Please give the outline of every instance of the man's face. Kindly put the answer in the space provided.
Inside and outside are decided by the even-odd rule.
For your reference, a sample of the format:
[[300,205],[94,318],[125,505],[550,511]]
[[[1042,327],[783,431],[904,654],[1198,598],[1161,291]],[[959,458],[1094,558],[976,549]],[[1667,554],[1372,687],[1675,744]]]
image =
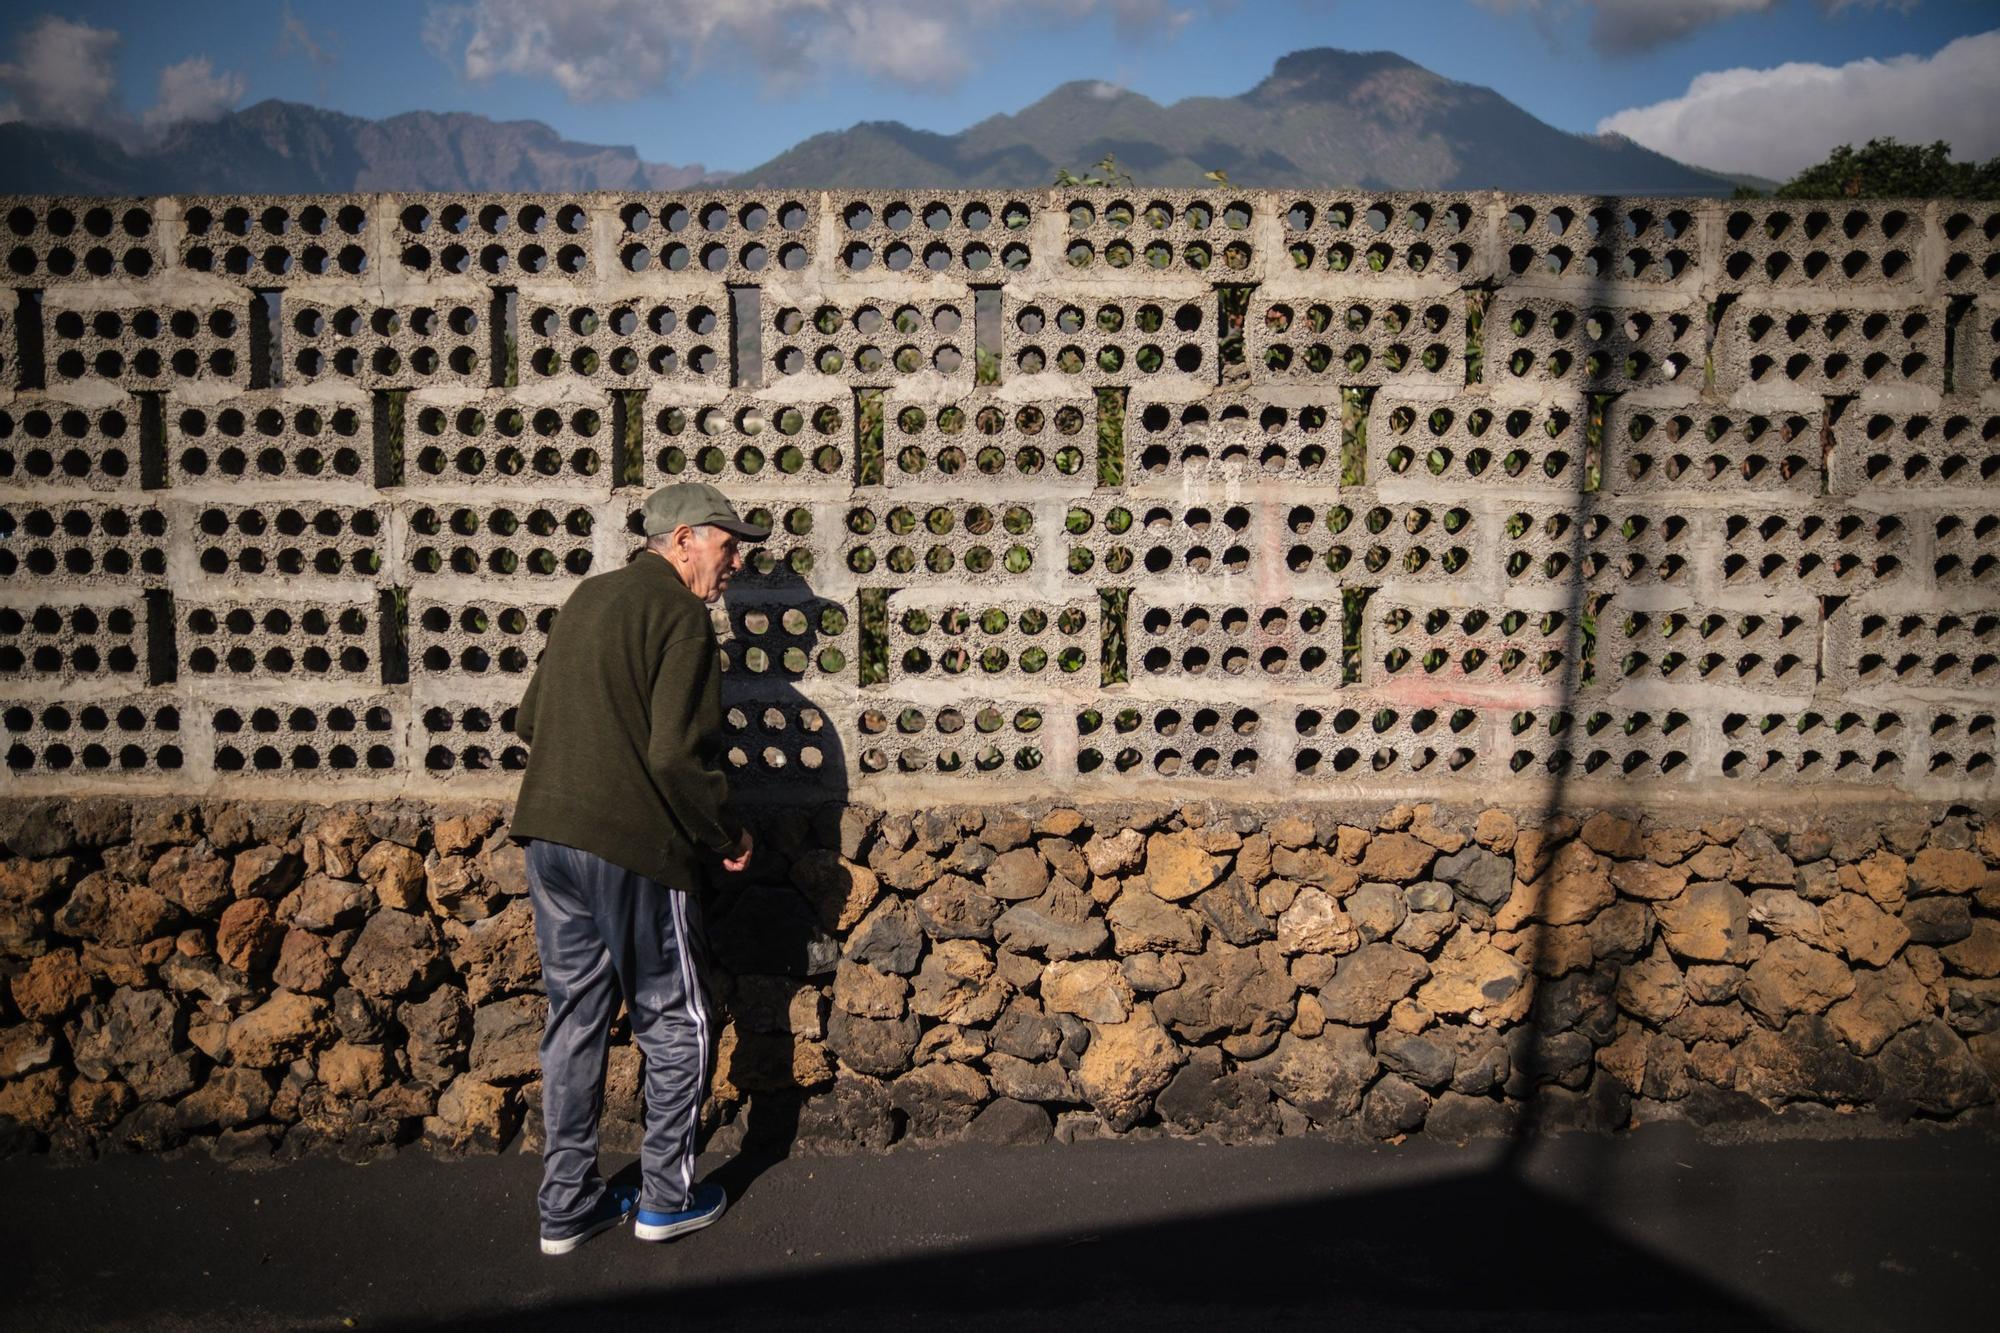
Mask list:
[[689,535],[682,549],[687,553],[683,572],[690,590],[706,602],[714,602],[725,591],[733,575],[741,565],[741,553],[737,536],[711,524],[687,530]]

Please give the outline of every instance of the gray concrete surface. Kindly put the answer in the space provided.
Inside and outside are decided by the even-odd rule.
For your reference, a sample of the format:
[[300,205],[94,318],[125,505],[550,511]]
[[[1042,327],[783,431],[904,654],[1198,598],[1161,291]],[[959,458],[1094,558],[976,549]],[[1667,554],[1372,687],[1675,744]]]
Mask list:
[[658,1248],[609,1232],[563,1260],[535,1250],[533,1157],[441,1161],[415,1152],[364,1167],[319,1160],[246,1171],[201,1160],[112,1159],[73,1167],[33,1158],[0,1162],[0,1324],[10,1329],[375,1329],[874,1328],[938,1324],[967,1328],[1723,1329],[1944,1330],[1992,1327],[2000,1139],[1979,1130],[1825,1142],[1705,1143],[1680,1126],[1652,1126],[1613,1140],[1576,1136],[1543,1141],[1507,1170],[1497,1144],[1364,1146],[1294,1139],[1252,1149],[1164,1140],[706,1164],[732,1189],[733,1209],[713,1230]]

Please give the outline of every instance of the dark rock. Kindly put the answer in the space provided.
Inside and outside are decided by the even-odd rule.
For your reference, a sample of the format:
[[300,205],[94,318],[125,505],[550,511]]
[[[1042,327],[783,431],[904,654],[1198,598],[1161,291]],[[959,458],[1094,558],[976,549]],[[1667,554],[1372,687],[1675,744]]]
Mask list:
[[1890,1039],[1874,1061],[1882,1081],[1881,1099],[1886,1110],[1912,1109],[1935,1115],[1949,1116],[1995,1100],[1992,1079],[1964,1043],[1942,1020],[1928,1019]]
[[1236,947],[1247,947],[1274,937],[1276,925],[1259,911],[1254,889],[1237,876],[1230,876],[1197,897],[1193,903],[1223,939]]
[[1274,1137],[1278,1131],[1278,1119],[1269,1088],[1257,1075],[1243,1071],[1225,1073],[1221,1052],[1214,1047],[1203,1047],[1191,1052],[1187,1061],[1156,1099],[1155,1108],[1163,1121],[1180,1132],[1190,1134],[1209,1132],[1226,1142],[1247,1142]]
[[473,1016],[462,991],[446,985],[418,1002],[403,1004],[396,1013],[405,1035],[405,1048],[412,1074],[428,1086],[440,1087],[465,1067],[465,1058],[472,1032]]
[[800,1111],[797,1134],[799,1144],[821,1151],[879,1151],[889,1146],[896,1130],[888,1094],[881,1084],[871,1079],[843,1076],[836,1080],[830,1091],[806,1100]]
[[935,1062],[904,1073],[889,1085],[890,1104],[906,1116],[908,1137],[919,1140],[953,1139],[966,1130],[980,1106],[985,1102],[990,1092],[984,1077],[965,1065]]
[[41,799],[29,803],[6,835],[6,846],[16,855],[33,859],[44,859],[62,855],[78,847],[77,836],[69,815],[71,801],[60,799]]
[[1440,858],[1432,868],[1432,878],[1452,885],[1458,893],[1490,909],[1497,909],[1511,894],[1514,881],[1514,868],[1511,860],[1475,846]]
[[1023,1060],[1038,1061],[1053,1057],[1061,1044],[1062,1032],[1057,1023],[1041,1012],[1032,1000],[1017,996],[1011,1001],[992,1026],[991,1049]]
[[276,900],[301,883],[304,871],[303,862],[299,857],[274,846],[261,845],[249,848],[237,854],[232,865],[231,882],[233,892],[237,898],[256,897]]
[[1739,1088],[1768,1103],[1796,1100],[1863,1102],[1874,1100],[1882,1081],[1876,1068],[1852,1054],[1827,1018],[1816,1014],[1794,1017],[1780,1033],[1761,1028],[1754,1030],[1736,1049]]
[[1333,1022],[1352,1025],[1366,1025],[1382,1020],[1396,1003],[1405,997],[1430,975],[1430,965],[1419,955],[1388,943],[1370,944],[1340,959],[1333,978],[1322,986],[1317,995],[1326,1017]]
[[385,1030],[383,1021],[368,998],[352,987],[343,987],[335,992],[332,1003],[333,1019],[344,1040],[357,1044],[373,1044],[381,1041]]
[[101,871],[86,875],[54,915],[52,924],[64,934],[119,947],[135,946],[173,930],[179,918],[179,911],[166,897],[148,887],[132,884]]
[[547,1012],[547,1002],[536,996],[525,996],[483,1004],[473,1010],[472,1036],[468,1074],[485,1083],[508,1083],[535,1076],[540,1070],[538,1050]]
[[1390,1073],[1379,1079],[1366,1095],[1361,1112],[1361,1122],[1364,1132],[1375,1138],[1386,1139],[1413,1132],[1420,1128],[1430,1107],[1430,1098],[1412,1083]]
[[915,909],[904,900],[890,899],[879,904],[859,923],[849,937],[845,956],[852,961],[870,964],[884,971],[906,976],[916,971],[924,946],[924,935]]
[[1001,1097],[989,1104],[972,1119],[965,1135],[967,1141],[999,1146],[1031,1146],[1047,1142],[1054,1124],[1045,1107],[1028,1102]]
[[918,918],[926,934],[935,939],[969,938],[986,940],[992,938],[992,927],[1001,910],[999,901],[986,893],[970,881],[955,875],[947,875],[933,883],[915,902]]
[[1154,1002],[1155,1015],[1183,1040],[1201,1043],[1232,1036],[1248,1039],[1249,1049],[1236,1052],[1249,1057],[1267,1052],[1294,1015],[1296,990],[1285,961],[1274,944],[1242,949],[1214,942],[1205,952],[1185,959],[1186,978],[1181,986],[1158,996]]
[[1388,1032],[1381,1035],[1376,1042],[1376,1052],[1385,1068],[1406,1077],[1421,1087],[1434,1090],[1451,1081],[1457,1062],[1457,1054],[1450,1043],[1439,1036],[1427,1034],[1409,1034]]
[[443,956],[436,927],[429,918],[384,908],[371,917],[341,963],[343,970],[356,989],[374,998],[386,998],[409,994],[436,974]]
[[1376,1075],[1378,1064],[1368,1045],[1368,1033],[1360,1029],[1329,1025],[1318,1037],[1308,1039],[1286,1032],[1271,1053],[1245,1065],[1285,1100],[1323,1126],[1346,1118],[1360,1107],[1364,1090]]
[[1084,957],[1096,952],[1110,936],[1104,919],[1086,913],[1073,922],[1062,918],[1077,914],[1064,911],[1046,895],[1033,903],[1018,903],[1008,908],[994,922],[994,937],[1001,948],[1014,953],[1033,952],[1051,960]]
[[1951,944],[1968,937],[1973,929],[1970,905],[1962,896],[1931,896],[1910,900],[1901,913],[1901,920],[1912,942],[1930,945]]
[[884,1077],[895,1075],[908,1068],[921,1031],[918,1018],[909,1012],[899,1019],[883,1020],[856,1017],[836,1007],[829,1013],[826,1045],[849,1067],[861,1073]]
[[234,1129],[263,1117],[270,1109],[273,1094],[269,1077],[261,1071],[239,1068],[217,1068],[201,1087],[184,1098],[175,1107],[175,1119],[181,1128],[191,1131]]

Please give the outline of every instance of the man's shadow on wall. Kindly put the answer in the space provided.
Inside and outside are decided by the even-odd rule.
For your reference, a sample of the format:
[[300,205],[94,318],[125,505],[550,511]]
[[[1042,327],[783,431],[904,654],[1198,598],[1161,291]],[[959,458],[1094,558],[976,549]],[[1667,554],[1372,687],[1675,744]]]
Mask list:
[[[840,949],[838,925],[846,880],[839,861],[841,817],[850,800],[851,778],[840,710],[851,698],[843,687],[859,673],[859,608],[817,596],[807,582],[794,576],[726,595],[725,603],[737,643],[723,681],[724,761],[731,775],[732,801],[755,841],[751,865],[737,875],[716,870],[704,891],[704,975],[718,1034],[727,1018],[733,1035],[716,1053],[714,1087],[733,1086],[744,1098],[732,1110],[712,1098],[704,1123],[706,1146],[735,1153],[707,1176],[735,1200],[794,1150],[807,1098],[830,1081],[831,1054],[821,1056],[827,1015],[816,991],[834,972]],[[831,607],[847,617],[847,630],[834,636],[823,632],[821,614]],[[781,620],[788,606],[800,609],[808,620],[804,634],[787,633]],[[769,658],[761,672],[746,669],[744,649],[762,646]],[[764,633],[744,634],[744,617],[760,611],[770,617]],[[788,670],[783,658],[788,647],[804,650],[804,671]],[[839,672],[825,670],[821,654],[830,647],[843,653]]]

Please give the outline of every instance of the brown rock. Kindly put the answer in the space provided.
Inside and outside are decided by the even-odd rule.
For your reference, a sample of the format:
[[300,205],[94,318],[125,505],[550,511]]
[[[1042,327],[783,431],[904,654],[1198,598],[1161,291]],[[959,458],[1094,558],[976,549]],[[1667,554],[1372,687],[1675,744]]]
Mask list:
[[1889,962],[1909,940],[1909,932],[1897,918],[1886,913],[1867,897],[1852,893],[1843,893],[1819,909],[1827,945],[1845,954],[1848,958],[1872,967],[1879,967]]
[[1665,866],[1677,864],[1702,847],[1705,841],[1697,830],[1648,823],[1643,826],[1643,845],[1646,857],[1657,864]]
[[1863,970],[1857,974],[1854,994],[1829,1008],[1827,1016],[1834,1030],[1860,1055],[1872,1055],[1895,1034],[1915,1023],[1929,1012],[1928,990],[1900,959],[1879,970]]
[[25,971],[12,978],[10,988],[15,1004],[25,1018],[36,1021],[51,1021],[61,1018],[90,998],[92,991],[90,978],[79,964],[78,955],[70,950],[53,950],[33,960]]
[[1094,1023],[1115,1024],[1124,1022],[1132,1012],[1134,1001],[1133,991],[1116,964],[1103,960],[1065,961],[1049,963],[1043,970],[1040,990],[1043,1007],[1054,1014],[1070,1014]]
[[0,1123],[10,1120],[40,1131],[47,1131],[55,1127],[63,1106],[62,1091],[63,1075],[58,1069],[45,1069],[21,1078],[0,1083]]
[[1275,944],[1266,943],[1253,948],[1238,948],[1213,940],[1201,954],[1186,956],[1182,985],[1156,997],[1153,1003],[1155,1015],[1184,1040],[1199,1042],[1222,1039],[1237,1056],[1261,1054],[1293,1020],[1296,987]]
[[1827,942],[1822,910],[1790,890],[1767,888],[1755,890],[1749,897],[1749,920],[1772,935],[1795,938],[1817,947],[1824,947]]
[[1615,863],[1610,870],[1610,880],[1617,892],[1629,898],[1647,901],[1661,901],[1677,897],[1689,882],[1686,868],[1663,866],[1649,861],[1632,860]]
[[1352,866],[1358,865],[1374,835],[1369,830],[1346,825],[1340,825],[1335,828],[1334,847],[1336,856],[1342,863]]
[[1144,862],[1147,846],[1145,838],[1138,830],[1127,828],[1110,837],[1099,833],[1085,844],[1084,851],[1091,872],[1097,876],[1116,876],[1134,872]]
[[1909,864],[1909,890],[1915,894],[1946,893],[1969,893],[1981,888],[1987,883],[1988,873],[1983,858],[1971,850],[1951,850],[1932,847],[1919,852]]
[[456,970],[464,977],[469,1000],[476,1005],[493,997],[517,993],[534,988],[539,979],[539,958],[532,911],[526,899],[513,899],[495,916],[468,925],[448,920],[444,930],[447,951]]
[[1394,1005],[1430,976],[1430,967],[1421,956],[1387,943],[1372,943],[1341,959],[1332,978],[1318,989],[1317,1006],[1327,1021],[1357,1027],[1371,1025],[1382,1020]]
[[1460,930],[1447,942],[1429,977],[1417,993],[1417,1003],[1439,1015],[1473,1014],[1488,1022],[1513,1020],[1525,1014],[1531,992],[1528,970],[1517,961],[1468,930]]
[[957,875],[947,875],[935,881],[916,901],[915,907],[924,931],[934,939],[968,938],[991,939],[993,925],[1001,910],[1001,904],[969,880]]
[[1217,883],[1228,870],[1230,859],[1206,851],[1197,835],[1189,832],[1172,834],[1155,833],[1147,840],[1146,861],[1146,883],[1153,893],[1170,902],[1179,902],[1193,897]]
[[1512,850],[1517,832],[1516,822],[1511,814],[1501,809],[1488,809],[1481,812],[1474,824],[1473,840],[1483,848],[1503,855]]
[[431,976],[442,955],[435,926],[426,918],[386,908],[370,918],[341,964],[345,973],[357,990],[374,999],[407,994]]
[[1032,900],[1041,896],[1049,885],[1049,866],[1034,848],[1018,847],[1001,853],[985,871],[982,881],[987,893],[1003,901],[1012,902]]
[[1546,872],[1515,893],[1494,917],[1496,927],[1509,930],[1530,919],[1554,926],[1586,923],[1615,900],[1607,863],[1582,843],[1565,843],[1555,854]]
[[223,913],[216,931],[216,949],[218,957],[228,966],[242,972],[260,972],[270,965],[277,952],[286,930],[278,922],[272,905],[267,899],[251,897],[235,900]]
[[1793,939],[1781,939],[1772,943],[1749,969],[1739,994],[1744,1005],[1779,1028],[1794,1014],[1818,1014],[1855,991],[1856,983],[1852,972],[1834,956]]
[[897,1019],[904,1015],[909,985],[902,977],[880,971],[868,965],[843,960],[837,964],[833,993],[833,1003],[847,1013],[864,1018]]
[[1134,886],[1124,890],[1112,905],[1107,915],[1117,954],[1125,955],[1153,952],[1194,952],[1200,948],[1203,934],[1202,918],[1194,912],[1174,905],[1145,889]]
[[230,1023],[226,1043],[232,1062],[240,1066],[271,1068],[301,1057],[331,1032],[324,1003],[316,998],[279,989],[261,1005]]
[[105,870],[86,875],[54,915],[54,924],[62,933],[116,947],[132,947],[174,929],[179,912],[165,896],[147,887],[116,878]]
[[1353,951],[1360,943],[1360,936],[1352,919],[1325,893],[1315,888],[1303,888],[1279,917],[1277,931],[1278,948],[1286,954],[1314,953],[1343,954]]
[[1039,835],[1065,839],[1071,839],[1087,825],[1081,814],[1071,808],[1057,808],[1051,810],[1035,822],[1035,832]]
[[995,975],[995,961],[982,945],[972,940],[948,940],[939,942],[927,956],[913,986],[910,1001],[912,1012],[949,1023],[974,1025],[990,1023],[1003,1009],[1010,989],[1005,981]]
[[1439,850],[1406,833],[1382,833],[1371,839],[1358,867],[1359,878],[1364,881],[1376,880],[1394,883],[1410,883],[1422,879]]
[[357,1100],[371,1096],[389,1083],[393,1073],[393,1065],[387,1051],[379,1046],[360,1045],[341,1041],[319,1054],[316,1066],[317,1079],[336,1097],[345,1100]]
[[1740,890],[1728,883],[1698,883],[1679,898],[1654,906],[1666,945],[1679,957],[1702,962],[1738,962],[1746,959],[1750,948],[1748,901]]
[[[330,992],[338,978],[338,972],[324,939],[308,931],[294,927],[285,931],[272,974],[273,983],[286,989],[302,993],[319,994]],[[246,903],[262,900],[242,900]]]
[[320,933],[356,927],[364,921],[371,905],[369,892],[362,883],[349,879],[337,879],[324,874],[315,874],[307,878],[301,887],[291,925]]
[[299,885],[303,876],[303,863],[299,857],[276,847],[266,845],[247,848],[235,857],[231,875],[232,890],[237,898],[254,897],[277,899]]
[[513,1090],[492,1085],[466,1075],[456,1078],[439,1098],[437,1115],[424,1118],[424,1140],[436,1150],[459,1153],[498,1153],[512,1136],[520,1121],[520,1098]]
[[426,905],[425,894],[426,879],[423,858],[409,848],[396,842],[377,842],[359,860],[357,870],[383,906],[406,912],[423,910]]
[[309,868],[336,878],[345,878],[354,874],[357,862],[374,841],[364,814],[354,807],[341,807],[324,812],[305,836],[304,849]]
[[1128,1128],[1146,1112],[1154,1096],[1167,1085],[1182,1059],[1181,1051],[1149,1011],[1140,1007],[1127,1022],[1092,1025],[1090,1041],[1074,1074],[1078,1090],[1111,1128],[1118,1130]]
[[1251,885],[1259,884],[1272,875],[1272,842],[1267,833],[1257,833],[1244,838],[1235,858],[1234,873],[1236,877]]
[[148,881],[150,887],[197,918],[213,919],[234,896],[230,881],[230,864],[205,841],[193,845],[172,847],[159,857],[150,871]]
[[1693,853],[1684,863],[1691,881],[1714,881],[1725,880],[1730,876],[1734,859],[1726,848],[1708,845]]
[[430,911],[438,917],[449,917],[468,922],[482,920],[494,914],[498,908],[502,897],[497,888],[480,877],[472,860],[468,857],[434,855],[426,863],[426,898]]
[[500,822],[499,810],[490,807],[481,807],[462,814],[439,820],[434,829],[434,844],[440,856],[456,856],[476,848]]
[[1600,811],[1585,821],[1580,832],[1583,843],[1593,850],[1607,857],[1633,859],[1645,856],[1644,842],[1638,823],[1606,811]]
[[1655,1026],[1663,1025],[1676,1016],[1688,1003],[1688,995],[1682,971],[1664,948],[1657,946],[1645,958],[1621,971],[1615,993],[1619,1007]]
[[175,1121],[185,1130],[233,1129],[263,1118],[270,1111],[274,1092],[267,1076],[258,1070],[245,1068],[219,1068],[212,1071],[206,1082],[174,1106]]
[[1313,845],[1316,840],[1316,831],[1311,821],[1300,816],[1290,814],[1269,825],[1267,832],[1272,842],[1281,848],[1296,849]]

